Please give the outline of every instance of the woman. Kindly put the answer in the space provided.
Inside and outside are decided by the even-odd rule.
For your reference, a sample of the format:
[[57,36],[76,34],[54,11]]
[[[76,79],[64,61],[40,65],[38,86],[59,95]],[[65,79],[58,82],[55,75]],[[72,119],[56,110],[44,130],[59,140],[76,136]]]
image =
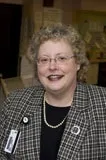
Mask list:
[[0,128],[0,156],[2,160],[75,160],[104,160],[106,157],[106,115],[105,117],[106,109],[106,89],[101,87],[85,84],[85,74],[87,70],[88,62],[85,52],[85,45],[77,31],[73,27],[60,24],[55,24],[51,26],[44,27],[37,33],[33,37],[30,46],[29,52],[35,63],[35,74],[41,84],[41,86],[27,88],[15,91],[9,95],[4,104],[0,117],[1,117]]

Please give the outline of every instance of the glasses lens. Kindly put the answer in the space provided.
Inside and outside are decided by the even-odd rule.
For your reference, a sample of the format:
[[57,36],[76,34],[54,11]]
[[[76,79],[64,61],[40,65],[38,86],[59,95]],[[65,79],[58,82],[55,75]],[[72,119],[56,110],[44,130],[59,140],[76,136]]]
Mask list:
[[48,64],[49,60],[49,58],[47,57],[42,57],[38,59],[38,63],[42,65]]
[[68,57],[64,56],[60,56],[58,57],[57,58],[57,62],[61,64],[63,64],[67,62],[68,61]]

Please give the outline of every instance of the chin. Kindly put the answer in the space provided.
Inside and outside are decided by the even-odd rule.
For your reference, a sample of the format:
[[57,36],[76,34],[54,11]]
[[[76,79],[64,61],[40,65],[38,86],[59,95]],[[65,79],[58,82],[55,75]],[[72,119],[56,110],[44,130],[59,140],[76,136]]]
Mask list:
[[56,88],[57,87],[50,88],[52,87],[46,89],[49,90],[47,91],[54,92],[56,94],[61,92],[63,89],[58,87]]

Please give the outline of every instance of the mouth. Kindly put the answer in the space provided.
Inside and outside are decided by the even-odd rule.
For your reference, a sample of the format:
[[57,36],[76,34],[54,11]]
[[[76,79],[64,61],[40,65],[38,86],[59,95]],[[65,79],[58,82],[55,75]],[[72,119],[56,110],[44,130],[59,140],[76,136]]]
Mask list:
[[62,77],[63,79],[63,75],[49,75],[47,78],[51,81],[56,81],[61,79]]

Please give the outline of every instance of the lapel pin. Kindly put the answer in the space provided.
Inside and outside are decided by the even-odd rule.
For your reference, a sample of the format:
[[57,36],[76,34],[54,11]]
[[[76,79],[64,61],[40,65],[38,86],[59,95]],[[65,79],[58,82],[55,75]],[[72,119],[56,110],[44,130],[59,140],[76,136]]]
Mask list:
[[23,117],[23,123],[26,124],[27,124],[29,120],[28,117]]
[[75,135],[78,135],[80,132],[80,127],[78,125],[74,125],[71,130],[71,133]]

